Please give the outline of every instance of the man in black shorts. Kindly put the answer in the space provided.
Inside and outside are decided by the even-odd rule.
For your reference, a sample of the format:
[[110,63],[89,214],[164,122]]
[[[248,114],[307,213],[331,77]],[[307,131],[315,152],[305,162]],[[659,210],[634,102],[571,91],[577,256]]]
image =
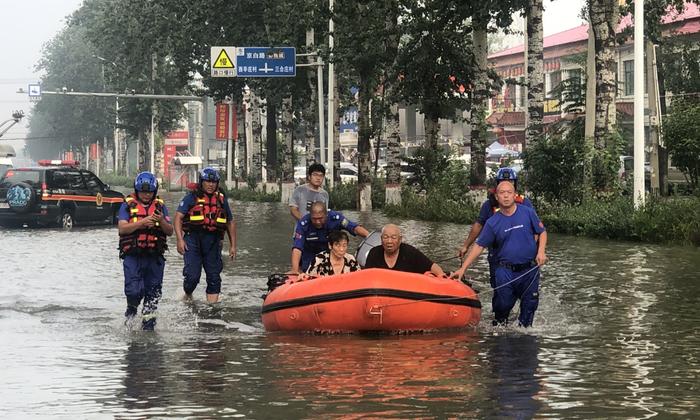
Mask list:
[[399,227],[393,224],[387,224],[382,229],[381,239],[382,244],[371,249],[366,260],[365,268],[381,268],[422,274],[430,272],[437,276],[444,276],[442,268],[431,260],[420,251],[414,247],[410,245],[402,243],[402,236]]

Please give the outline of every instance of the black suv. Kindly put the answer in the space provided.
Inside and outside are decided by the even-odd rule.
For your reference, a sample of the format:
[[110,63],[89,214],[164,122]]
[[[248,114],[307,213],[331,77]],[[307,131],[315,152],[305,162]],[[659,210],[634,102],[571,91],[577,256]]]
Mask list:
[[78,169],[76,161],[39,161],[40,167],[13,168],[8,170],[0,180],[0,226],[11,226],[36,225],[41,226],[56,225],[70,229],[74,223],[116,223],[117,213],[124,199],[123,194],[112,190],[90,171]]

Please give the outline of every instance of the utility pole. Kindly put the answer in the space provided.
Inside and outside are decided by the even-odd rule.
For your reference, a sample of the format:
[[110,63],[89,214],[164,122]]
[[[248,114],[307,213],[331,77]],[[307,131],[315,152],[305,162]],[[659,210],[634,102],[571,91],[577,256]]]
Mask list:
[[659,91],[656,56],[656,46],[648,39],[646,43],[647,71],[647,93],[649,112],[649,118],[651,149],[650,157],[651,169],[651,191],[655,194],[666,195],[667,185],[664,168],[660,159],[660,149],[663,145],[661,139],[661,119]]
[[333,146],[335,127],[335,87],[334,60],[333,56],[334,40],[334,23],[332,15],[334,8],[334,0],[329,0],[329,9],[331,16],[329,23],[329,49],[330,53],[328,67],[328,118],[327,123],[328,134],[327,138],[328,142],[328,155],[330,158],[326,161],[326,153],[324,149],[324,145],[321,145],[321,161],[326,164],[327,172],[326,178],[329,183],[329,187],[333,188],[334,177],[333,174]]
[[645,203],[645,185],[644,160],[645,156],[644,121],[644,30],[644,0],[635,0],[634,27],[634,188],[633,193],[635,209],[640,209],[644,207]]
[[[150,172],[155,175],[155,124],[156,104],[154,100],[151,109],[152,112],[151,117],[151,122],[150,145]],[[152,83],[151,89],[154,94],[155,92],[156,69],[157,63],[157,55],[153,52],[152,57],[152,73],[151,77]]]
[[119,166],[119,161],[121,157],[119,139],[119,131],[118,127],[119,123],[119,98],[115,96],[115,117],[114,140],[114,174],[118,176]]
[[226,184],[227,188],[233,188],[234,185],[233,180],[233,162],[235,158],[233,145],[234,141],[234,127],[233,125],[235,108],[233,100],[229,99],[228,103],[229,111],[228,125],[227,152],[227,160],[226,164],[227,176]]

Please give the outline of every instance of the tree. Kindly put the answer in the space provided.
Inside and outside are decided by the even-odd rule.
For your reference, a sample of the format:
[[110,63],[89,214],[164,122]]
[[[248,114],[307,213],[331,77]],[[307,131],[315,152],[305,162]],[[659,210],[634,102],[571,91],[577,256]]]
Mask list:
[[542,136],[543,130],[544,98],[543,47],[543,30],[542,19],[543,7],[542,0],[530,0],[528,6],[525,10],[527,19],[527,48],[528,52],[527,73],[528,107],[528,121],[526,129],[526,142],[529,146]]
[[681,99],[675,100],[671,108],[671,114],[663,121],[663,127],[665,134],[666,144],[671,155],[673,164],[684,173],[689,180],[692,188],[696,189],[700,180],[700,100],[696,99]]
[[[114,125],[114,111],[111,107],[112,101],[105,98],[84,97],[53,95],[44,95],[43,99],[34,108],[33,115],[29,118],[31,136],[42,140],[30,141],[27,146],[28,153],[34,159],[59,157],[58,153],[71,149],[83,151],[87,144],[100,141],[105,137],[110,136]],[[46,71],[41,81],[45,91],[61,91],[64,87],[69,91],[102,91],[105,83],[100,64],[96,60],[85,65],[83,59],[93,55],[95,50],[88,40],[84,29],[79,27],[68,27],[63,30],[47,44],[43,57],[36,69]]]
[[465,15],[471,16],[474,62],[476,66],[471,93],[470,120],[471,131],[470,142],[471,157],[470,172],[470,186],[482,186],[486,184],[486,166],[485,162],[487,126],[485,121],[487,109],[487,101],[496,86],[497,76],[493,70],[489,69],[487,60],[489,40],[489,23],[494,22],[496,28],[507,30],[513,22],[512,16],[515,11],[523,8],[527,0],[488,0],[477,2],[469,2],[463,6]]
[[608,190],[613,187],[618,165],[618,154],[619,136],[616,131],[616,95],[617,87],[615,78],[616,60],[616,29],[618,25],[620,13],[618,0],[587,0],[589,20],[595,40],[596,98],[594,140],[594,150],[592,154],[592,178],[593,188],[597,190]]
[[[370,103],[376,97],[381,82],[388,82],[391,78],[384,80],[388,68],[394,61],[394,57],[387,54],[388,45],[380,40],[389,39],[398,26],[386,25],[386,16],[394,16],[398,19],[398,0],[369,1],[342,0],[336,2],[333,17],[335,26],[333,55],[338,73],[338,91],[346,95],[352,85],[359,88],[358,114],[358,206],[360,210],[370,210],[372,206],[371,196],[370,141],[380,124],[371,124]],[[381,101],[374,101],[375,106]]]
[[416,1],[401,19],[404,36],[399,52],[397,63],[400,80],[396,92],[400,102],[417,104],[419,110],[425,115],[426,145],[432,148],[437,148],[440,118],[454,119],[456,110],[467,109],[470,104],[470,95],[467,91],[471,86],[471,82],[477,73],[470,34],[472,29],[467,20],[468,9],[463,7],[462,2],[449,0]]

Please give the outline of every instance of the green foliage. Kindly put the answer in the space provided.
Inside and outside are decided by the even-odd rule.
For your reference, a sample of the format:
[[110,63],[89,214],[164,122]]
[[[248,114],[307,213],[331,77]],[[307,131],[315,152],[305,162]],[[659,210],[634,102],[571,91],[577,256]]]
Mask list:
[[412,186],[414,190],[419,191],[438,194],[442,194],[444,198],[459,202],[465,199],[469,183],[469,170],[462,160],[451,160],[449,154],[441,150],[437,150],[427,147],[419,147],[415,152],[413,156],[406,159],[415,174],[408,179],[408,185]]
[[524,164],[525,174],[522,175],[519,187],[522,191],[524,186],[538,199],[543,199],[551,203],[563,203],[572,204],[580,202],[582,198],[580,187],[583,181],[583,168],[586,151],[581,123],[577,122],[570,130],[562,133],[549,134],[530,145],[524,154]]
[[279,191],[273,193],[269,193],[265,191],[260,191],[256,189],[247,188],[235,189],[226,189],[223,183],[220,187],[226,196],[234,200],[260,202],[280,202],[281,198],[281,192]]
[[118,175],[111,173],[100,174],[100,179],[106,184],[110,185],[111,187],[118,186],[129,187],[133,187],[134,183],[134,177]]
[[[27,143],[27,151],[33,159],[58,158],[60,152],[71,148],[83,151],[85,145],[102,139],[107,136],[111,137],[113,127],[114,115],[112,105],[114,101],[104,98],[98,98],[52,95],[44,95],[41,101],[36,104],[30,118],[30,137],[36,139]],[[61,91],[65,87],[67,91],[103,91],[103,79],[101,73],[101,66],[94,62],[85,65],[83,60],[95,53],[84,29],[70,27],[63,30],[47,44],[44,55],[36,68],[46,73],[42,78],[43,90],[52,92]]]
[[678,100],[673,103],[670,115],[663,121],[664,137],[674,166],[681,170],[688,178],[693,189],[697,188],[700,177],[700,101],[696,100]]
[[[358,196],[357,183],[352,182],[346,183],[336,183],[333,189],[329,189],[329,198],[330,200],[329,207],[335,210],[353,209],[357,209],[357,200]],[[372,181],[372,204],[374,209],[378,209],[383,208],[385,201],[385,183],[383,178],[374,178]]]
[[329,208],[336,210],[354,209],[357,208],[357,186],[355,182],[351,182],[349,183],[339,183],[334,185],[334,188],[329,190]]
[[568,234],[609,239],[667,243],[694,243],[700,236],[700,197],[663,199],[652,197],[642,210],[635,211],[632,198],[618,196],[610,200],[590,200],[580,205],[550,206],[540,205],[537,211],[550,231]]
[[408,183],[402,190],[402,202],[400,206],[391,205],[385,207],[385,213],[390,216],[396,216],[415,219],[461,223],[470,223],[474,220],[477,210],[476,206],[467,196],[469,177],[469,168],[460,160],[450,160],[449,155],[444,152],[421,146],[415,153],[413,157],[407,159],[414,172],[414,176],[409,179]]
[[700,47],[696,39],[691,39],[680,37],[671,37],[665,39],[658,56],[658,60],[663,77],[664,86],[666,90],[677,94],[682,93],[695,93],[700,92]]
[[449,222],[467,224],[472,223],[476,218],[478,211],[475,204],[465,201],[457,201],[446,198],[439,192],[434,191],[430,191],[424,194],[418,193],[413,189],[409,187],[402,188],[402,201],[401,205],[386,205],[383,212],[388,216],[433,221]]
[[413,3],[406,13],[401,17],[403,35],[395,70],[400,79],[396,87],[396,101],[417,104],[419,109],[429,119],[454,118],[455,109],[467,109],[470,102],[468,89],[477,69],[474,59],[467,13],[469,9],[464,7],[464,2],[447,0],[427,0]]
[[592,187],[597,196],[610,195],[619,192],[619,181],[618,176],[620,164],[619,157],[623,148],[624,140],[618,132],[606,134],[605,139],[606,149],[595,149],[591,151],[592,159]]

